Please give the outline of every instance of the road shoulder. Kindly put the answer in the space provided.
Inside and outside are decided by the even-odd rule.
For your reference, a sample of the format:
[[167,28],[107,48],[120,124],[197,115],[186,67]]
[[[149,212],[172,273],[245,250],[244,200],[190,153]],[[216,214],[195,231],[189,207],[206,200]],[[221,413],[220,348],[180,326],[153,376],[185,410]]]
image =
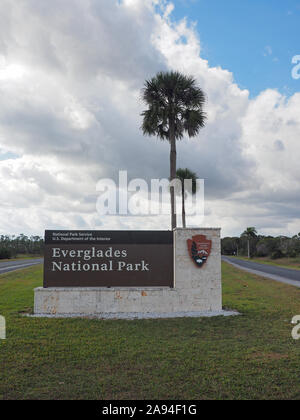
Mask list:
[[222,260],[238,269],[266,278],[274,280],[278,282],[279,282],[295,286],[295,287],[300,288],[300,282],[295,280],[293,280],[279,276],[278,276],[260,271],[244,267],[240,265],[233,262],[225,257],[222,257]]

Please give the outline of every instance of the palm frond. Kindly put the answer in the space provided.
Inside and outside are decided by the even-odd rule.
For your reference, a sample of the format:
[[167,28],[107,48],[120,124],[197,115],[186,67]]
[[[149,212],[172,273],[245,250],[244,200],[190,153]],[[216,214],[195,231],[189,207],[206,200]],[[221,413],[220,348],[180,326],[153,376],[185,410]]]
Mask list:
[[183,169],[184,168],[179,168],[176,172],[176,178],[178,178],[183,184],[185,180],[192,180],[192,194],[195,194],[197,189],[197,174],[187,168]]
[[146,81],[142,93],[142,97],[148,109],[141,114],[144,120],[142,126],[143,133],[149,135],[155,135],[164,140],[169,139],[170,131],[169,133],[170,120],[175,127],[175,139],[181,139],[185,132],[191,137],[196,136],[200,129],[204,127],[206,119],[206,115],[203,109],[206,99],[204,92],[197,86],[196,81],[193,77],[184,75],[174,70],[169,72],[160,72],[154,77]]

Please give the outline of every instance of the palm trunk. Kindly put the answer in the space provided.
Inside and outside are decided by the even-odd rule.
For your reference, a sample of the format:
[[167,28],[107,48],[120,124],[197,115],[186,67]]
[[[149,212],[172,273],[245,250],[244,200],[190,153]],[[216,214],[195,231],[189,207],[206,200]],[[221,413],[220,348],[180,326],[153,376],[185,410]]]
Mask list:
[[[169,120],[170,138],[170,144],[171,148],[170,155],[170,181],[173,181],[176,177],[176,146],[175,133],[174,120],[173,122],[171,117]],[[174,188],[170,188],[171,198],[171,222],[172,230],[175,229],[177,224],[175,208],[175,193]]]
[[248,259],[250,259],[250,239],[248,239]]
[[184,181],[182,181],[182,222],[183,228],[186,228],[186,223],[185,206],[185,196]]

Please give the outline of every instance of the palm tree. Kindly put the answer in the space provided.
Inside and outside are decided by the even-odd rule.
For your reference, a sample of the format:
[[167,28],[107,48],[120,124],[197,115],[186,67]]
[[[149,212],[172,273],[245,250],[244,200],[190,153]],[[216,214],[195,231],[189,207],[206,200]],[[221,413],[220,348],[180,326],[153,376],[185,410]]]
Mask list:
[[[162,140],[167,140],[170,144],[170,180],[173,181],[176,177],[176,140],[182,139],[186,132],[190,138],[196,136],[205,125],[206,115],[202,109],[205,103],[205,96],[203,91],[197,86],[194,78],[180,73],[171,71],[172,72],[161,72],[151,79],[146,81],[142,93],[144,102],[149,108],[142,113],[143,119],[142,129],[144,135],[156,136]],[[175,195],[174,188],[171,188],[171,217],[172,229],[176,228]]]
[[255,227],[249,227],[243,232],[244,233],[240,236],[248,238],[247,239],[248,247],[248,257],[250,260],[250,241],[251,239],[256,237],[257,235],[257,231]]
[[197,182],[196,184],[197,177],[196,173],[191,171],[187,168],[183,169],[179,168],[176,172],[176,178],[177,178],[181,181],[181,185],[182,205],[182,224],[183,228],[186,228],[186,224],[185,205],[185,198],[186,194],[184,182],[186,180],[191,180],[192,182],[192,189],[191,193],[195,195],[197,188]]

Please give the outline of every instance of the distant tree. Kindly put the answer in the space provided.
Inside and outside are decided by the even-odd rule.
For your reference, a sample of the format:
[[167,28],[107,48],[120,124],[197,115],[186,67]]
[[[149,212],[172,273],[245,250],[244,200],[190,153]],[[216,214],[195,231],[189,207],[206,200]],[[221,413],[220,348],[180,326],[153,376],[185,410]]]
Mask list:
[[226,237],[224,238],[223,238],[221,243],[222,245],[222,255],[234,255],[238,256],[239,255],[240,243],[240,238],[234,237]]
[[234,246],[236,250],[234,250],[234,255],[239,256],[240,243],[240,241],[241,243],[240,238],[236,237],[233,238],[234,244]]
[[268,246],[267,242],[265,240],[261,240],[257,243],[256,248],[256,252],[257,256],[262,257],[264,257],[268,256],[269,253]]
[[279,239],[269,236],[265,237],[261,237],[258,241],[256,245],[256,252],[257,256],[262,257],[270,256],[271,254],[280,248],[280,243]]
[[0,235],[0,259],[3,259],[15,257],[20,254],[27,254],[42,255],[44,250],[44,239],[38,236],[34,236],[28,237],[21,233],[19,236]]
[[[196,84],[196,80],[192,77],[186,76],[178,72],[170,71],[172,72],[161,72],[151,79],[146,81],[142,92],[144,101],[149,108],[142,113],[143,119],[142,130],[144,135],[156,136],[163,140],[167,140],[170,144],[170,182],[176,178],[176,140],[182,139],[185,133],[190,137],[196,136],[205,125],[206,116],[203,110],[205,102],[205,96],[203,91]],[[171,221],[172,229],[176,228],[175,193],[174,188],[171,188]]]
[[242,234],[241,236],[246,238],[247,239],[248,249],[248,257],[250,260],[250,243],[251,239],[256,237],[257,235],[257,231],[255,227],[248,227]]
[[185,180],[191,180],[192,182],[192,191],[187,191],[193,194],[195,194],[197,189],[197,176],[195,172],[193,172],[186,168],[184,169],[179,168],[176,172],[176,178],[178,178],[181,182],[181,186],[182,206],[182,224],[183,228],[186,228],[186,221],[185,204],[185,200],[187,192],[185,189]]
[[240,238],[230,237],[222,238],[222,255],[243,255],[263,257],[271,257],[272,259],[284,257],[294,258],[300,255],[300,235],[295,235],[290,238],[282,235],[277,237],[270,236],[256,235],[256,229],[254,233],[251,227],[251,231],[247,230],[241,234]]

